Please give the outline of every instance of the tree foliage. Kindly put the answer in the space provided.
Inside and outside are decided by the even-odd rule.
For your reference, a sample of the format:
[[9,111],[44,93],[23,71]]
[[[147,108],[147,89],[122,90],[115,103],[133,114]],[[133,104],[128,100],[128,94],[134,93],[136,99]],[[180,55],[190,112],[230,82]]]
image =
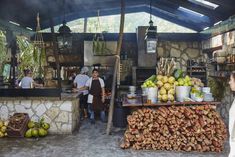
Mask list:
[[20,52],[19,63],[18,67],[20,72],[18,77],[22,77],[23,75],[23,71],[24,69],[28,69],[32,70],[33,74],[33,77],[42,77],[43,71],[43,65],[44,67],[46,60],[45,51],[44,47],[43,49],[37,47],[31,42],[26,38],[22,36],[17,36],[17,42]]
[[6,39],[5,32],[4,32],[0,30],[0,76],[2,76],[2,74],[5,62],[7,58],[7,52]]

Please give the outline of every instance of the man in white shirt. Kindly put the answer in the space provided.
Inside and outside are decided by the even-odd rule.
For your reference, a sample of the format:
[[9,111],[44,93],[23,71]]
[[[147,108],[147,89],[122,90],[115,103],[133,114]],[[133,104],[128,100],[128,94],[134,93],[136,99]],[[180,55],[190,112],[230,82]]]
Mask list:
[[84,117],[87,118],[87,103],[88,91],[87,89],[83,89],[86,83],[89,78],[89,76],[87,74],[89,70],[87,67],[83,67],[81,70],[80,74],[77,75],[74,80],[74,86],[78,88],[74,91],[80,91],[84,94],[81,96],[80,97],[80,111],[81,109],[80,115],[81,121]]

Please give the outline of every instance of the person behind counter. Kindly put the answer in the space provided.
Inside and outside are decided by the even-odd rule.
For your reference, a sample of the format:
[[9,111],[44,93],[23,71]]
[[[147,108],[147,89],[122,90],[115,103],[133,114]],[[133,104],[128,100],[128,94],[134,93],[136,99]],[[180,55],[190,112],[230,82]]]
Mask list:
[[[229,140],[230,144],[230,152],[229,157],[235,157],[235,98],[230,109],[229,114],[229,130],[230,136]],[[230,87],[233,92],[235,91],[235,72],[232,72],[231,76],[230,74],[230,79],[229,83]]]
[[32,75],[31,77],[32,73],[31,70],[27,69],[25,70],[24,71],[24,75],[25,75],[22,79],[19,84],[19,88],[26,89],[37,87],[41,87],[44,85],[40,84],[35,83],[35,82],[32,77]]
[[99,73],[97,69],[94,69],[92,72],[92,77],[87,81],[85,86],[89,89],[88,102],[87,100],[88,105],[88,109],[90,116],[91,123],[94,124],[95,122],[95,118],[94,111],[99,111],[100,113],[100,118],[102,122],[106,122],[105,111],[104,112],[105,106],[104,107],[105,95],[105,88],[104,90],[105,85],[103,79],[102,80],[99,76]]
[[82,120],[83,118],[87,118],[88,115],[87,110],[88,109],[87,104],[88,90],[86,89],[84,89],[86,83],[89,78],[89,76],[87,74],[89,70],[87,67],[83,67],[81,70],[80,74],[79,74],[75,77],[74,82],[73,81],[75,87],[78,87],[72,91],[76,91],[75,92],[81,91],[83,93],[81,97],[80,98],[80,119]]

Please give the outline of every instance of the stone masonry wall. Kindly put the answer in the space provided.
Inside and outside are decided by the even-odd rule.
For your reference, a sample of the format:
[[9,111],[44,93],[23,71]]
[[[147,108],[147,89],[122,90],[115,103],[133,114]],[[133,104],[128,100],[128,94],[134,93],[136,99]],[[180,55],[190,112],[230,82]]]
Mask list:
[[17,112],[28,113],[30,118],[34,121],[38,121],[40,117],[41,118],[44,117],[46,122],[47,122],[52,126],[49,130],[50,133],[63,134],[67,134],[72,133],[73,130],[78,126],[79,120],[79,104],[78,100],[67,101],[59,100],[61,101],[43,100],[12,100],[4,101],[0,100],[0,119],[7,119],[12,115]]
[[[231,54],[232,52],[234,55],[235,50],[233,47],[235,42],[234,33],[235,35],[234,27],[235,29],[234,20],[235,22],[234,18],[227,20],[219,25],[213,28],[206,31],[203,31],[203,33],[211,33],[214,35],[218,35],[213,37],[212,37],[204,41],[202,41],[202,49],[206,49],[208,50],[214,48],[218,46],[222,46],[222,49],[225,49],[227,54]],[[225,82],[225,91],[223,97],[222,102],[217,108],[218,111],[223,118],[225,122],[227,125],[228,127],[229,117],[229,111],[231,106],[234,99],[233,93],[232,92],[230,88],[228,82],[230,81],[227,79],[218,79],[218,81],[222,81]],[[208,67],[208,71],[213,74],[215,70],[215,67],[211,65],[209,66]],[[212,56],[213,50],[210,51],[211,55],[209,56]],[[231,67],[229,68],[231,72]]]
[[201,48],[201,42],[183,42],[165,41],[160,41],[158,45],[158,57],[176,57],[177,59],[179,68],[182,68],[185,72],[187,68],[187,60],[192,59],[196,59],[196,60],[200,59],[204,60],[205,57],[204,56],[202,53]]

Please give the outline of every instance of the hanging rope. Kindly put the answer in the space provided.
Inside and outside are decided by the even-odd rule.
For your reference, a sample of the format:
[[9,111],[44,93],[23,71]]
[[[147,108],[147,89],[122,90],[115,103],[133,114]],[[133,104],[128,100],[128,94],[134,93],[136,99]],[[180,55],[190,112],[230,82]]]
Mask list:
[[40,79],[42,76],[43,70],[43,66],[42,68],[44,61],[45,63],[45,56],[46,58],[45,50],[44,46],[45,46],[43,39],[43,37],[41,31],[40,24],[40,20],[39,13],[37,13],[37,19],[36,17],[37,23],[36,32],[34,42],[33,41],[34,45],[34,50],[33,54],[35,62],[37,62],[39,65],[39,67],[38,71]]
[[37,13],[37,19],[36,17],[37,23],[36,32],[34,42],[33,42],[35,47],[36,46],[39,48],[44,48],[44,44],[43,37],[41,31],[40,24],[40,20],[39,13]]

